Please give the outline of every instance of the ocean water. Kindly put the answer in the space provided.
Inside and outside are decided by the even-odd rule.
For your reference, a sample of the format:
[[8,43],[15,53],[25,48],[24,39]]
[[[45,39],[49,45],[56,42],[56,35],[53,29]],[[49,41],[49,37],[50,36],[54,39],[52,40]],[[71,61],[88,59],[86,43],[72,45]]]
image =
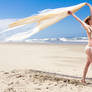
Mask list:
[[[32,29],[31,31],[32,25],[30,29],[30,24],[26,26],[22,26],[17,28],[11,29],[7,29],[0,31],[0,42],[13,42],[13,43],[15,42],[19,43],[17,42],[22,43],[40,43],[55,44],[67,44],[65,43],[74,44],[87,44],[88,40],[89,39],[85,36],[71,35],[67,36],[69,35],[65,36],[67,35],[64,36],[64,34],[61,38],[60,35],[62,35],[61,33],[58,38],[57,36],[55,37],[54,38],[52,34],[52,37],[46,37],[46,34],[42,34],[44,35],[44,38],[39,37],[41,36],[41,35],[38,37],[35,36],[34,38],[31,38],[30,33],[31,35]],[[49,33],[48,35],[50,35]]]
[[[16,43],[14,42],[21,43],[38,43],[53,44],[68,44],[66,43],[73,44],[87,44],[88,40],[89,39],[85,36],[81,36],[80,34],[78,35],[74,35],[74,33],[70,35],[71,34],[64,35],[60,33],[59,33],[58,37],[56,33],[51,34],[47,32],[46,34],[46,32],[42,34],[37,36],[31,35],[30,34],[34,31],[32,30],[35,26],[35,24],[29,24],[25,25],[18,27],[10,29],[7,29],[7,25],[5,29],[5,25],[4,24],[4,29],[0,30],[0,42],[5,42],[3,43],[9,42]],[[45,36],[47,35],[52,35],[49,37]],[[40,36],[44,35],[43,36],[43,37]],[[30,37],[33,36],[35,37]],[[63,30],[62,31],[63,33]],[[38,33],[39,35],[39,32]]]
[[63,37],[61,38],[50,38],[36,39],[27,39],[23,42],[30,43],[41,43],[54,44],[87,44],[88,40],[87,37],[76,37],[72,38],[72,37],[67,38]]
[[[15,42],[20,43],[43,43],[47,44],[45,43],[50,44],[68,44],[66,43],[71,44],[87,44],[88,40],[88,38],[86,37],[74,37],[70,36],[68,37],[64,37],[54,38],[56,37],[52,38],[51,37],[49,38],[45,38],[47,37],[42,38],[38,37],[40,38],[28,38],[21,40],[12,40],[14,39],[10,40],[6,40],[9,38],[10,34],[12,34],[12,32],[8,33],[4,34],[6,35],[1,35],[0,40],[0,42],[9,43],[7,42],[11,43],[9,42],[14,43],[14,42],[17,43]],[[13,32],[13,34],[14,34],[14,33]]]

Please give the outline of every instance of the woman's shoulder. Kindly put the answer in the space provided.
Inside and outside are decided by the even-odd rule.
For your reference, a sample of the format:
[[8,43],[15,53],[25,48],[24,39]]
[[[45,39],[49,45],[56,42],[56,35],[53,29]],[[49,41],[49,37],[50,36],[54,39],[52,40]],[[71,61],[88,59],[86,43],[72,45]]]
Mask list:
[[82,22],[83,24],[88,27],[90,25],[86,24],[83,20]]
[[90,26],[83,21],[82,20],[83,26],[85,29],[86,31],[87,29],[89,33],[90,31],[91,33]]

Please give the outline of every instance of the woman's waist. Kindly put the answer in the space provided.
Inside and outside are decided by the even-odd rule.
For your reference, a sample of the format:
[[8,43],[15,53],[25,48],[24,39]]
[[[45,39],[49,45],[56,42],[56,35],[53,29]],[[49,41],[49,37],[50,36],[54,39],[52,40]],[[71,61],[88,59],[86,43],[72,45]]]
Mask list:
[[92,47],[92,39],[88,40],[88,46],[91,47]]

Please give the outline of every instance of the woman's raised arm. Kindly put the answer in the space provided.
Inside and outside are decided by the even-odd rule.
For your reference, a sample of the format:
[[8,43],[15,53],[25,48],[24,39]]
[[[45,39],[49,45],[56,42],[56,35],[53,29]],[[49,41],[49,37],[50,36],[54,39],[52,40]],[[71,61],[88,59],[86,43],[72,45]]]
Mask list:
[[88,3],[85,4],[88,6],[89,6],[91,15],[91,19],[92,17],[92,6]]
[[88,29],[87,25],[85,25],[87,24],[83,22],[85,21],[83,21],[73,13],[70,11],[68,11],[68,14],[71,14],[76,20],[80,22],[85,29]]

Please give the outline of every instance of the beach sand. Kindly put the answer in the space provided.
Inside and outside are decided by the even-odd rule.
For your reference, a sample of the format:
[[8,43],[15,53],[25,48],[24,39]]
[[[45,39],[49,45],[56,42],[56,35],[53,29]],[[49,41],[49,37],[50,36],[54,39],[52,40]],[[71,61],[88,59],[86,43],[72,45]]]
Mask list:
[[85,85],[80,82],[82,75],[83,70],[86,62],[86,56],[84,48],[85,48],[85,45],[73,44],[33,44],[25,43],[27,44],[22,43],[18,44],[19,43],[1,43],[0,46],[0,92],[92,92],[92,64],[90,67],[87,76],[86,82],[89,84]]

